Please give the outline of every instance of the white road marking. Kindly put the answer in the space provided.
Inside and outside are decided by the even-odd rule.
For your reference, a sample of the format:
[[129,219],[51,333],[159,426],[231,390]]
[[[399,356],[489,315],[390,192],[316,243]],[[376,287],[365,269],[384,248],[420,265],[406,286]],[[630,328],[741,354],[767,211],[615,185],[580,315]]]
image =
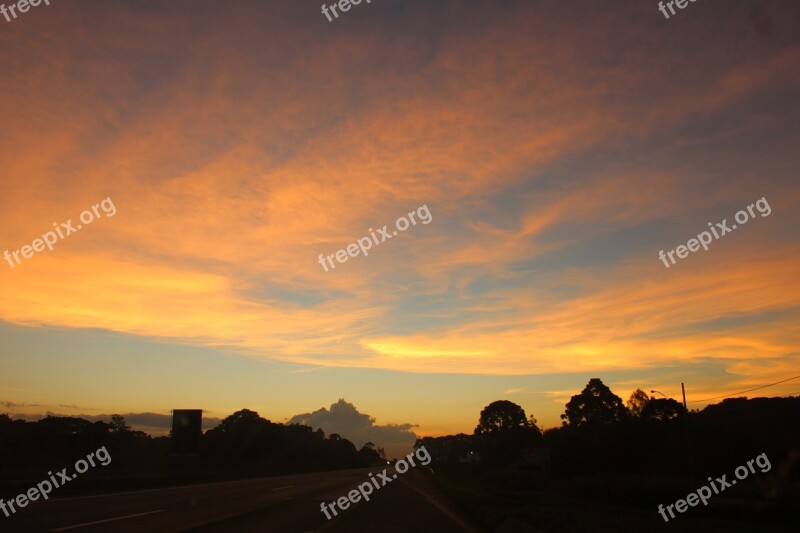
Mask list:
[[137,517],[163,512],[163,510],[157,510],[153,511],[142,513],[107,519],[96,521],[64,527],[51,530],[56,532],[69,530],[98,524],[122,520]]
[[[257,484],[269,479],[277,479],[281,477],[289,478],[314,476],[322,474],[321,472],[315,472],[313,473],[295,474],[277,477],[267,476],[256,478],[198,484],[180,485],[148,489],[114,492],[83,496],[61,497],[51,497],[50,500],[55,501],[65,501],[89,499],[114,497],[116,496],[174,491],[178,492],[184,489],[188,489],[203,488],[238,484],[243,487]],[[359,473],[343,472],[342,476],[326,477],[322,481],[334,480],[341,480],[345,478],[359,479],[361,472],[367,471],[368,468],[353,469]]]
[[271,489],[271,491],[276,491],[285,489],[290,488],[295,486],[293,485],[289,485],[287,486]]

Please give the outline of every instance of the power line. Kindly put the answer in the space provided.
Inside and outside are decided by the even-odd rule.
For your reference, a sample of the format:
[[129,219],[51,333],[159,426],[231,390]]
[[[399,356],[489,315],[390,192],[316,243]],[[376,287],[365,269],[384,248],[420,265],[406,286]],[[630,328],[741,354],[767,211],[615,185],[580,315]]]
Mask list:
[[726,398],[732,396],[765,388],[789,381],[800,378],[800,375],[773,383],[750,389],[726,395],[710,398],[702,400],[698,400],[686,403],[699,403],[722,398]]

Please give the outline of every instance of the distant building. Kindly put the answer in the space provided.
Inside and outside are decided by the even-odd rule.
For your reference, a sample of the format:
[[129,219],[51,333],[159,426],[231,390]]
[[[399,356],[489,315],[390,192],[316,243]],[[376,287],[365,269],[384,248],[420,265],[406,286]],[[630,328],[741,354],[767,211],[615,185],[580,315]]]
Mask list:
[[200,441],[202,433],[202,409],[177,409],[173,411],[173,416],[171,432],[171,453],[174,455],[199,455],[200,451]]

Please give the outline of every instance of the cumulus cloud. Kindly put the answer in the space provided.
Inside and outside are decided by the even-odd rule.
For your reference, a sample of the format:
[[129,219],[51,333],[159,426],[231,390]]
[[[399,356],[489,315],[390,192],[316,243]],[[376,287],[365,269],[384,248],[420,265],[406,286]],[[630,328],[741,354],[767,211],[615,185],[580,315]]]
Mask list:
[[326,435],[336,433],[354,443],[358,449],[367,442],[372,442],[378,447],[383,447],[386,451],[388,457],[404,455],[410,451],[417,436],[411,429],[418,426],[411,424],[397,424],[375,425],[376,419],[364,413],[360,413],[354,405],[341,399],[332,405],[330,409],[322,408],[314,412],[295,415],[287,423],[292,424],[302,424],[310,426],[315,429],[322,429]]

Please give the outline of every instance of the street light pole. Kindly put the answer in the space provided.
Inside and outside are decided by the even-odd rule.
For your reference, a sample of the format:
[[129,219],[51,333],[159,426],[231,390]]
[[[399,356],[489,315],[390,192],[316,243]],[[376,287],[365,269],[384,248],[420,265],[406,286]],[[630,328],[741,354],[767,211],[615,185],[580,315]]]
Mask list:
[[687,455],[690,478],[692,481],[694,478],[694,474],[692,456],[689,433],[688,411],[684,383],[681,383],[683,398],[684,412],[685,430],[685,434],[687,450]]
[[[684,411],[683,417],[684,421],[685,437],[687,452],[687,460],[690,480],[694,480],[694,473],[689,432],[688,411],[684,383],[681,383]],[[662,395],[665,399],[669,399],[665,394],[659,391],[651,389],[651,395],[657,393]]]

